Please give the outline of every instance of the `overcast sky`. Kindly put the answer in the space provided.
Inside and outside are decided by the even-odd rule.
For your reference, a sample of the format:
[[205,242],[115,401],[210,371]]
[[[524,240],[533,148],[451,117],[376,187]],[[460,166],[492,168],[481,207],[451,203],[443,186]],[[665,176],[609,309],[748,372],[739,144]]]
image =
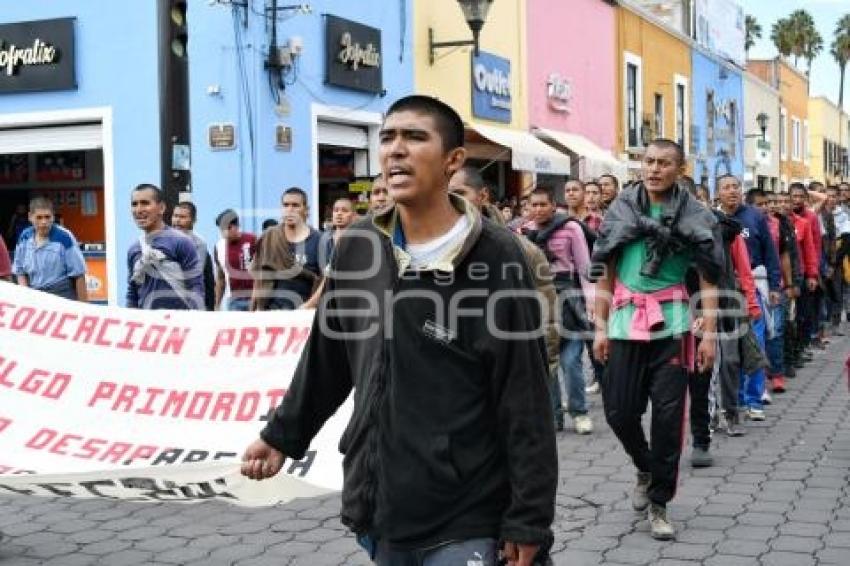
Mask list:
[[[842,15],[850,13],[850,0],[739,0],[745,12],[754,16],[762,26],[762,37],[749,52],[749,58],[772,58],[778,53],[770,39],[772,24],[780,18],[788,16],[791,12],[802,7],[811,14],[820,33],[824,40],[824,48],[820,55],[813,62],[811,76],[811,96],[825,95],[836,104],[838,99],[839,73],[838,65],[829,53],[830,46],[833,40],[836,23]],[[845,80],[844,107],[850,112],[850,65],[848,65]],[[805,70],[805,62],[800,61],[800,67]]]

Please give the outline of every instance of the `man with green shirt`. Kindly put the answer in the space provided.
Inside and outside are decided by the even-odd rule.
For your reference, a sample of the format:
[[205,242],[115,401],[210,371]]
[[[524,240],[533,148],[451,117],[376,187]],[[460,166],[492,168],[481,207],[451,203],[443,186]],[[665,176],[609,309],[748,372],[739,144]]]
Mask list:
[[[612,204],[602,224],[593,256],[594,265],[606,268],[597,282],[594,355],[608,366],[601,385],[606,419],[638,469],[638,478],[632,502],[636,511],[648,510],[652,537],[662,540],[674,539],[675,531],[666,514],[666,505],[675,494],[682,440],[688,379],[697,367],[701,372],[715,364],[716,284],[720,269],[719,250],[711,235],[716,221],[711,213],[675,182],[685,167],[684,153],[676,142],[660,139],[649,144],[642,164],[642,181],[624,190]],[[700,274],[700,289],[703,312],[692,322],[684,274],[694,264]],[[648,443],[640,423],[650,400],[653,404],[650,443]],[[696,352],[691,327],[700,328],[705,334]]]

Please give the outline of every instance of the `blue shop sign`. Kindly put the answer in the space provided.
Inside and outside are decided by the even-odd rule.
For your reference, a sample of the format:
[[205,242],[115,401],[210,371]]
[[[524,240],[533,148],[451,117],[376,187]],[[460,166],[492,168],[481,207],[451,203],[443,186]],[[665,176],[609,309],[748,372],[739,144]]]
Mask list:
[[510,60],[488,53],[480,52],[478,56],[472,55],[472,112],[474,117],[506,123],[511,123],[511,64]]

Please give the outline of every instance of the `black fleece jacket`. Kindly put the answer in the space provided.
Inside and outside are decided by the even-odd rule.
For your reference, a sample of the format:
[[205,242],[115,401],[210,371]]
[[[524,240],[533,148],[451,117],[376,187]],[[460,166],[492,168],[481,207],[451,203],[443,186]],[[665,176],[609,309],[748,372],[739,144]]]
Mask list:
[[[354,389],[354,412],[338,446],[345,457],[341,516],[344,523],[358,534],[368,534],[402,548],[424,547],[446,541],[490,536],[520,543],[544,543],[551,535],[558,470],[551,404],[545,378],[547,369],[538,302],[521,296],[535,287],[521,250],[510,232],[486,220],[455,197],[452,203],[470,217],[472,228],[448,269],[400,273],[399,250],[391,240],[397,216],[394,210],[356,224],[342,236],[309,339],[288,392],[260,436],[289,457],[302,458],[314,435]],[[534,332],[531,338],[507,339],[498,332]]]

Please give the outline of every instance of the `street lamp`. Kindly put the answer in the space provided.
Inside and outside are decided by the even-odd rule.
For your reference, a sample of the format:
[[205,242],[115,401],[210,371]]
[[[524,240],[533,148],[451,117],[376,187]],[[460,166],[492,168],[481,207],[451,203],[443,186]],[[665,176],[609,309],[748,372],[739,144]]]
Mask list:
[[769,120],[769,116],[764,112],[761,112],[757,115],[756,120],[761,131],[761,136],[763,141],[767,140],[766,139],[766,132]]
[[465,19],[473,35],[473,40],[463,40],[440,42],[434,42],[434,32],[433,28],[429,27],[429,62],[432,66],[435,61],[435,51],[439,48],[466,46],[473,46],[475,55],[479,55],[479,36],[485,22],[489,10],[494,0],[458,0]]
[[761,131],[761,134],[748,134],[743,137],[747,138],[747,139],[760,137],[762,141],[766,141],[766,133],[769,121],[769,116],[764,112],[760,112],[756,117],[757,123]]

